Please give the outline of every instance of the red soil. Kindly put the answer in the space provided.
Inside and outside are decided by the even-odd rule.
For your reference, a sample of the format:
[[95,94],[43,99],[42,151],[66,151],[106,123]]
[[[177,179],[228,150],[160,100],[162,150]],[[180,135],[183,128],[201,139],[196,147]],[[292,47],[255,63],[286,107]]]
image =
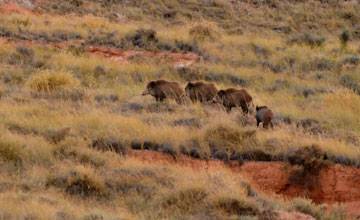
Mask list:
[[125,63],[123,64],[129,63],[129,59],[134,56],[139,56],[149,58],[153,60],[163,62],[170,63],[176,66],[182,65],[187,66],[199,61],[199,57],[193,53],[176,53],[160,51],[158,52],[145,51],[135,50],[120,50],[112,48],[98,47],[91,46],[88,48],[88,52],[92,53],[92,54],[105,57],[109,59],[121,63]]
[[14,14],[12,13],[20,14],[40,14],[40,12],[36,10],[31,9],[19,6],[18,4],[14,3],[1,3],[0,6],[0,14]]
[[316,182],[316,186],[312,187],[307,187],[292,184],[288,181],[287,164],[279,162],[245,162],[241,167],[234,163],[229,166],[218,160],[199,160],[184,156],[179,156],[175,161],[171,156],[157,152],[145,151],[131,151],[128,155],[150,163],[176,163],[182,166],[189,167],[196,170],[201,169],[211,170],[226,169],[230,169],[234,174],[248,179],[253,187],[270,195],[282,195],[290,199],[298,196],[311,198],[316,203],[326,203],[331,205],[338,202],[343,202],[350,217],[360,217],[360,169],[352,167],[339,165],[329,165],[321,170]]
[[[128,64],[131,57],[137,55],[141,56],[143,58],[151,59],[151,61],[155,61],[165,63],[169,63],[175,66],[188,66],[199,61],[200,61],[200,57],[193,53],[189,53],[181,54],[183,53],[162,52],[164,51],[159,52],[155,52],[136,50],[120,50],[113,48],[98,47],[92,46],[86,47],[86,51],[93,55],[98,56],[104,57],[113,61],[123,64]],[[26,41],[14,40],[7,38],[0,38],[0,41],[4,41],[11,44],[27,46],[30,47],[38,45],[53,47],[60,49],[63,49],[67,47],[67,44],[65,42],[55,43],[36,42],[30,41]]]

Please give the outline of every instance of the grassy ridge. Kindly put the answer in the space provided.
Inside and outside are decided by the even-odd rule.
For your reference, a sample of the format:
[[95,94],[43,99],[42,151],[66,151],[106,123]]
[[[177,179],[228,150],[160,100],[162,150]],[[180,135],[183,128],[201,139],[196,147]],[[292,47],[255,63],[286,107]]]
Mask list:
[[[360,43],[358,33],[358,4],[340,1],[295,1],[243,1],[238,4],[220,0],[214,1],[87,1],[75,0],[71,1],[46,1],[37,3],[42,14],[24,13],[12,13],[0,17],[0,107],[0,152],[1,176],[4,180],[0,186],[0,213],[4,219],[16,219],[35,216],[41,219],[74,217],[81,218],[128,219],[229,218],[233,216],[246,219],[263,219],[276,214],[276,210],[298,210],[322,220],[322,208],[301,199],[292,204],[279,200],[250,196],[240,177],[235,178],[226,171],[195,171],[173,165],[169,166],[144,164],[134,159],[125,158],[113,152],[103,152],[93,148],[102,148],[110,143],[115,144],[119,153],[131,149],[149,149],[171,154],[175,157],[181,153],[204,159],[215,157],[227,161],[231,156],[242,155],[242,159],[287,160],[287,155],[315,144],[333,162],[360,166],[360,120],[358,116],[360,112]],[[256,129],[254,116],[243,116],[239,109],[227,114],[220,106],[195,104],[178,105],[171,101],[156,104],[153,98],[140,96],[148,80],[163,78],[178,81],[183,88],[189,80],[203,80],[216,83],[218,88],[245,87],[253,97],[255,105],[268,105],[275,114],[275,130]],[[125,64],[88,53],[89,46],[109,47],[124,50],[140,50],[178,53],[193,52],[202,59],[189,67],[176,67],[170,62],[140,55],[133,57]],[[352,37],[345,45],[338,38],[346,28]]]

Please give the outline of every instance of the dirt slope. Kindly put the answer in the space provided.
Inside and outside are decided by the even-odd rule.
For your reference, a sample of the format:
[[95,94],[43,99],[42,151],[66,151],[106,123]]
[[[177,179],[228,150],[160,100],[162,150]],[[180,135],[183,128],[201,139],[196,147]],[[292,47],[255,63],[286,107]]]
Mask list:
[[317,186],[311,187],[307,187],[292,184],[288,181],[287,166],[285,163],[277,162],[246,162],[240,167],[236,162],[229,166],[218,160],[209,160],[209,161],[193,159],[185,156],[179,156],[175,161],[171,156],[157,152],[145,151],[131,151],[129,154],[130,157],[135,157],[147,163],[174,163],[194,169],[205,169],[209,170],[226,169],[230,169],[235,175],[239,175],[249,180],[252,186],[258,190],[262,191],[270,195],[276,194],[285,196],[291,199],[292,198],[301,196],[310,198],[317,203],[326,203],[331,205],[337,202],[341,202],[346,205],[346,209],[350,217],[360,217],[360,169],[352,167],[348,167],[337,164],[327,166],[321,170],[316,182]]

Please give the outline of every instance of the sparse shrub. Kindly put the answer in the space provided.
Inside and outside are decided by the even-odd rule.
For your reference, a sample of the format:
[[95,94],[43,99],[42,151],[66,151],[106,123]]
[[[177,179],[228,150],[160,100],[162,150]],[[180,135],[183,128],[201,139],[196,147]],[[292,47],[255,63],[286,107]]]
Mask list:
[[283,72],[286,68],[286,64],[282,63],[284,62],[276,63],[275,64],[268,61],[265,61],[261,63],[263,68],[267,68],[271,70],[274,73],[278,73]]
[[116,102],[120,99],[119,98],[117,94],[96,94],[94,98],[97,102],[101,104],[105,104],[107,102]]
[[55,186],[53,187],[64,188],[65,192],[71,195],[85,197],[90,197],[94,196],[98,197],[102,197],[106,196],[106,189],[103,183],[95,176],[91,175],[86,172],[74,170],[70,170],[65,176],[56,176],[52,175],[48,176],[46,183],[46,187],[50,187]]
[[248,85],[248,81],[242,78],[237,76],[230,73],[226,73],[224,76],[231,82],[231,84],[238,86],[240,86],[244,87]]
[[192,43],[189,43],[182,41],[175,40],[175,44],[178,49],[184,53],[190,52],[194,52],[195,53],[199,52],[198,49],[198,44],[196,40],[194,39]]
[[[256,136],[256,130],[250,129],[244,129],[240,130],[240,129],[227,126],[223,125],[218,125],[217,127],[211,128],[206,131],[205,137],[207,142],[212,144],[215,148],[219,149],[227,149],[231,151],[235,151],[239,149],[239,147],[244,146],[252,146],[256,145],[257,141]],[[220,144],[215,144],[218,143]]]
[[79,85],[79,81],[72,76],[68,71],[64,70],[57,70],[59,71],[51,70],[39,70],[34,73],[34,74],[29,80],[28,85],[29,83],[30,88],[34,89],[35,91],[42,92],[50,92],[63,88],[72,88],[78,85]]
[[291,182],[295,184],[299,184],[304,185],[308,187],[315,187],[316,179],[322,167],[325,166],[325,162],[324,158],[325,154],[322,151],[317,145],[312,145],[310,146],[302,147],[298,149],[290,149],[286,156],[287,160],[291,165],[295,166],[290,172],[288,177]]
[[288,125],[292,124],[293,120],[291,117],[292,116],[285,115],[278,113],[276,115],[275,113],[274,119],[274,123],[277,124],[281,123],[288,124]]
[[275,26],[271,28],[274,30],[274,31],[286,34],[290,34],[292,30],[290,26]]
[[157,102],[156,103],[150,104],[147,107],[146,105],[146,110],[149,112],[155,113],[168,112],[176,112],[178,106],[174,104],[165,103],[161,103]]
[[5,137],[2,137],[0,141],[0,160],[6,163],[9,162],[11,162],[15,164],[16,165],[21,165],[23,161],[23,151],[22,149],[23,147],[21,143],[13,139],[9,139]]
[[204,78],[206,81],[215,82],[224,82],[224,75],[222,74],[218,74],[211,71],[205,71],[204,74]]
[[2,80],[5,84],[15,84],[19,85],[19,84],[23,83],[24,79],[24,75],[20,72],[5,72],[1,74]]
[[132,111],[140,113],[144,108],[144,106],[140,104],[133,102],[132,103],[128,103],[121,105],[122,107],[122,112]]
[[44,134],[47,139],[52,142],[56,144],[57,143],[63,140],[68,136],[71,129],[70,127],[64,127],[64,128],[53,130],[49,130]]
[[347,44],[350,40],[350,33],[347,29],[343,29],[343,30],[340,36],[339,37],[341,44],[342,49],[345,49],[347,46]]
[[176,17],[177,11],[175,10],[170,10],[172,11],[165,12],[163,15],[164,19],[174,19]]
[[220,33],[218,33],[216,25],[212,23],[201,23],[203,24],[199,24],[193,27],[189,30],[189,34],[196,39],[200,41],[210,40],[214,40],[220,37],[221,36]]
[[243,34],[243,30],[239,27],[235,27],[233,28],[229,28],[226,32],[228,33],[226,34],[233,35],[241,35]]
[[261,46],[254,43],[253,43],[250,45],[252,49],[255,54],[265,56],[263,57],[268,57],[270,55],[270,51],[267,49]]
[[298,95],[301,95],[305,97],[306,98],[308,98],[310,96],[315,95],[315,91],[311,88],[307,87],[296,87],[296,91]]
[[[332,70],[335,66],[336,65],[335,61],[333,61],[329,59],[322,57],[316,57],[314,60],[310,61],[309,66],[309,70],[316,70],[321,71]],[[303,67],[303,71],[306,72],[308,68],[304,67],[306,68]]]
[[202,159],[206,160],[210,158],[209,157],[208,153],[201,148],[198,148],[194,147],[189,150],[189,156],[196,159]]
[[325,78],[327,76],[325,74],[320,72],[321,73],[316,73],[314,76],[314,78],[320,80]]
[[71,4],[77,7],[81,7],[83,5],[83,1],[81,0],[71,0],[70,3]]
[[[77,156],[78,160],[79,158],[80,163],[86,166],[87,165],[91,165],[97,168],[104,166],[106,163],[104,159],[100,157],[99,156],[98,154],[91,152],[79,152]],[[72,154],[73,154],[73,152],[69,153]]]
[[132,46],[146,49],[150,49],[153,46],[159,41],[157,37],[156,36],[156,31],[155,31],[151,29],[139,29],[132,35],[127,35],[126,37],[126,41],[131,43]]
[[186,213],[193,213],[198,211],[197,208],[204,205],[204,199],[208,196],[208,192],[204,189],[197,187],[192,187],[194,188],[183,189],[177,192],[172,193],[166,197],[164,199],[162,202],[162,206],[166,209],[172,209],[181,210],[181,212]]
[[127,148],[123,142],[124,141],[119,140],[115,138],[98,138],[100,139],[93,140],[92,143],[92,147],[99,150],[106,151],[113,151],[119,154],[124,155],[126,154]]
[[343,204],[335,204],[332,208],[330,213],[325,217],[324,216],[324,220],[346,220],[348,215],[347,214],[347,213]]
[[161,150],[162,152],[163,153],[171,155],[174,159],[176,159],[178,154],[176,150],[173,146],[172,144],[164,144]]
[[205,159],[205,160],[209,159],[209,155],[207,150],[207,146],[202,142],[196,139],[190,139],[182,142],[179,146],[179,147],[181,154],[192,157],[196,159]]
[[349,75],[345,75],[341,76],[340,80],[340,84],[346,88],[353,90],[355,92],[360,95],[360,82],[357,81],[353,76]]
[[360,58],[358,56],[354,55],[347,57],[343,59],[342,63],[344,64],[348,64],[356,66],[360,63]]
[[67,213],[64,211],[57,211],[55,214],[55,219],[58,220],[67,220],[71,219],[71,216]]
[[10,65],[21,64],[32,64],[35,56],[35,51],[32,49],[28,47],[23,46],[20,46],[16,47],[16,53],[13,53],[9,55],[7,61]]
[[131,149],[136,150],[141,150],[142,149],[142,145],[140,141],[136,140],[132,140],[130,144]]
[[256,149],[252,150],[246,150],[240,154],[243,160],[252,161],[272,161],[273,159],[271,154],[267,153],[260,149]]
[[29,18],[22,18],[18,16],[14,16],[11,21],[12,23],[18,26],[23,26],[25,27],[31,25],[31,22]]
[[177,68],[177,72],[179,76],[179,77],[186,81],[191,81],[200,80],[201,78],[201,74],[200,72],[195,70],[188,67],[179,67]]
[[322,220],[323,218],[324,213],[327,207],[326,205],[318,205],[314,204],[311,200],[309,200],[302,198],[294,198],[291,203],[291,207],[296,211],[309,215],[313,216],[314,218],[318,220]]
[[93,97],[84,89],[68,88],[62,88],[57,90],[50,93],[46,92],[39,92],[33,93],[31,94],[33,98],[53,99],[64,100],[69,100],[74,102],[78,102],[91,101]]
[[305,33],[301,35],[295,37],[290,40],[290,43],[304,44],[309,46],[312,48],[316,47],[320,47],[324,44],[326,39],[324,37],[320,37],[314,36],[308,33]]
[[35,53],[33,49],[23,46],[18,46],[16,49],[16,51],[20,54],[25,57],[33,57]]
[[289,88],[290,86],[290,82],[286,80],[283,80],[279,79],[274,82],[273,86],[271,86],[263,89],[266,91],[273,92],[280,90],[279,89]]
[[236,117],[236,121],[244,127],[247,126],[251,125],[253,122],[252,117],[248,115],[240,114]]
[[258,212],[258,206],[255,202],[250,199],[245,199],[233,198],[223,197],[225,198],[220,198],[215,201],[214,204],[215,208],[219,210],[223,211],[229,215],[248,216],[255,216]]
[[201,121],[197,118],[179,118],[181,119],[174,120],[171,124],[175,126],[186,126],[190,127],[201,128],[202,126],[202,125]]

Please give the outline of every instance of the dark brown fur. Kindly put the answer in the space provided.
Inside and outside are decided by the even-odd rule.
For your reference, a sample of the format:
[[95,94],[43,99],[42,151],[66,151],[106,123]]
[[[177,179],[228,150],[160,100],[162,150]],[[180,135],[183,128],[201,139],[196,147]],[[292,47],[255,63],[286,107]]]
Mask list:
[[246,102],[248,107],[250,107],[250,104],[254,105],[253,104],[253,99],[249,93],[246,91],[248,90],[242,89],[239,90],[242,91],[244,95],[245,99]]
[[146,88],[142,94],[143,95],[147,95],[149,94],[155,97],[156,101],[160,101],[161,102],[165,99],[167,98],[176,100],[177,103],[182,103],[183,95],[184,97],[184,92],[177,82],[173,82],[162,79],[158,79],[160,80],[151,81],[147,84]]
[[188,97],[193,101],[191,102],[197,102],[197,101],[201,102],[205,102],[212,101],[215,96],[218,92],[218,90],[214,84],[212,83],[207,83],[199,81],[197,82],[189,82],[185,88],[185,92]]
[[[218,91],[218,93],[214,98],[214,102],[215,102],[223,104],[227,111],[230,112],[232,107],[241,107],[244,113],[248,113],[248,105],[246,96],[247,92],[245,93],[246,90],[242,89],[228,88],[230,89],[222,90]],[[251,96],[249,95],[251,99],[252,100]]]
[[268,124],[269,125],[273,128],[273,124],[272,121],[274,117],[273,112],[266,106],[259,106],[261,107],[256,106],[256,113],[255,117],[257,121],[257,125],[259,128],[259,125],[262,121],[263,125],[263,128],[268,128]]

